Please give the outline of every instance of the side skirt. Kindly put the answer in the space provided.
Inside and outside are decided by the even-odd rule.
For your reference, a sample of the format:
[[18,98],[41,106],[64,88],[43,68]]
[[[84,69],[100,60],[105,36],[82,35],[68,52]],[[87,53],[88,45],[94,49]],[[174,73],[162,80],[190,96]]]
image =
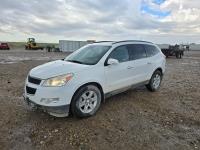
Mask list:
[[129,89],[133,89],[140,86],[145,85],[149,83],[149,79],[148,81],[146,81],[139,83],[129,86],[116,90],[111,92],[107,93],[104,94],[105,99],[118,94],[128,91]]

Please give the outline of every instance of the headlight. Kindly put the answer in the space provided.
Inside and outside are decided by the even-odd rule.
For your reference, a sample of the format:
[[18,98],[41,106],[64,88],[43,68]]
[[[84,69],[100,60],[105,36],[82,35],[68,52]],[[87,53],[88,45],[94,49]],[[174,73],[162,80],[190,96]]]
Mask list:
[[72,73],[64,75],[63,75],[47,79],[47,81],[46,79],[42,85],[48,87],[48,86],[51,87],[55,87],[64,86],[68,81],[72,79],[74,75]]

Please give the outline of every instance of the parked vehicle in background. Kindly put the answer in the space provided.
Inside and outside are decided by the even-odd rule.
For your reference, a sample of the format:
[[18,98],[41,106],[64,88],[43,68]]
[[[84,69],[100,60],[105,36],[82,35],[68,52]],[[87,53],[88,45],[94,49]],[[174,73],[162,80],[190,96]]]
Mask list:
[[32,107],[41,108],[53,116],[62,117],[67,116],[69,112],[78,117],[88,117],[94,115],[97,111],[105,98],[125,91],[130,88],[142,85],[146,85],[147,89],[153,92],[158,90],[160,86],[165,70],[165,65],[166,61],[165,57],[159,48],[154,44],[150,42],[140,41],[120,41],[118,42],[99,42],[87,45],[74,52],[63,60],[61,60],[50,62],[32,69],[29,73],[26,81],[24,97],[28,105]]
[[9,43],[0,43],[0,50],[10,50],[10,48],[8,44]]
[[28,38],[26,45],[25,44],[25,49],[28,50],[42,50],[45,48],[41,46],[38,46],[34,38]]
[[189,45],[177,45],[177,44],[174,46],[170,45],[169,48],[163,48],[161,49],[165,56],[167,57],[172,56],[176,56],[176,58],[180,58],[181,59],[184,54],[185,49],[186,50],[189,51]]
[[47,45],[46,47],[46,51],[49,52],[61,52],[59,48],[54,45]]

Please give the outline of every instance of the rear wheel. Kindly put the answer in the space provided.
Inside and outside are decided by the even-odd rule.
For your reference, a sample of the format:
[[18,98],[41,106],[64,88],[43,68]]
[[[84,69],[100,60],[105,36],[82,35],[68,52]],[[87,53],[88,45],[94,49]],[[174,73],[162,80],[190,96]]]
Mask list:
[[177,52],[176,54],[176,58],[181,59],[182,57],[182,53],[181,52]]
[[156,71],[155,71],[151,78],[149,82],[146,86],[148,90],[153,92],[157,91],[160,87],[160,86],[162,79],[162,73],[158,70]]
[[100,91],[96,86],[92,85],[87,85],[78,90],[78,91],[73,98],[71,105],[71,111],[74,116],[79,117],[87,117],[91,116],[95,114],[99,108],[101,103],[101,100],[102,96]]

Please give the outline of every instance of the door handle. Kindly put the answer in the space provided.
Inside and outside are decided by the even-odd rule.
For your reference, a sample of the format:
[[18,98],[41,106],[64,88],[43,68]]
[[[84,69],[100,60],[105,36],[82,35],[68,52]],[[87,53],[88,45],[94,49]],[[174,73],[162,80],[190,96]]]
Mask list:
[[133,69],[135,67],[131,66],[128,66],[127,69]]
[[150,65],[153,63],[149,62],[146,64]]

